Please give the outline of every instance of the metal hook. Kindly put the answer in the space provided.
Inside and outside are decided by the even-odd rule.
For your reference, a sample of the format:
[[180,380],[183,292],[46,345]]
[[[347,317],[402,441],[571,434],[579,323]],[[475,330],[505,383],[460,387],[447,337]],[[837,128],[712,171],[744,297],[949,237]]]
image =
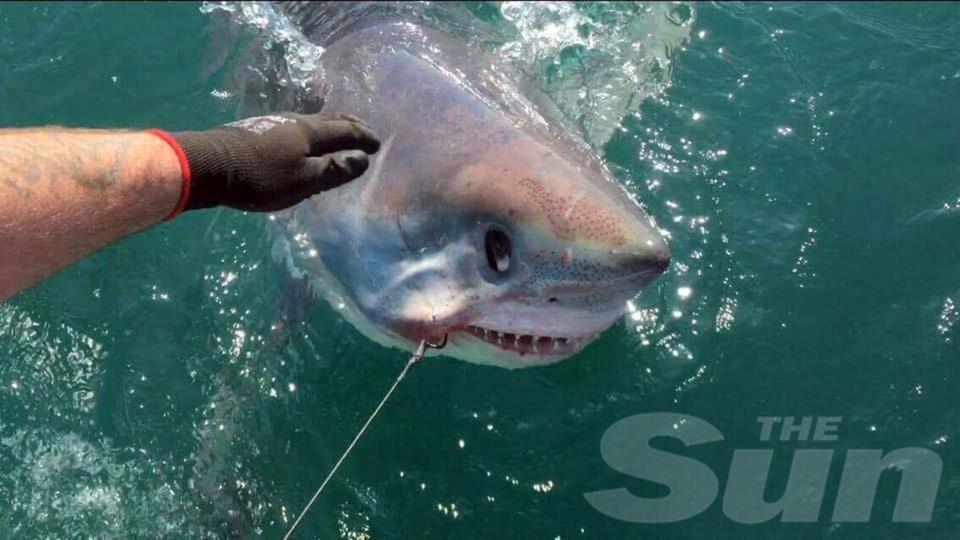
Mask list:
[[443,348],[446,346],[448,339],[448,333],[444,333],[442,342],[438,344],[429,343],[425,339],[424,342],[428,348],[438,349],[438,350]]

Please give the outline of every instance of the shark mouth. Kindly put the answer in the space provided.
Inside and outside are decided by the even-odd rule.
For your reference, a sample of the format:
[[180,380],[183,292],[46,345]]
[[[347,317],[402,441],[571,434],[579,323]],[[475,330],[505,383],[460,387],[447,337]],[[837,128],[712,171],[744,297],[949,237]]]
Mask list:
[[521,355],[556,356],[564,356],[571,355],[579,351],[583,346],[594,338],[597,334],[578,337],[556,337],[519,334],[493,330],[473,325],[468,325],[464,328],[468,333],[481,340],[500,349]]

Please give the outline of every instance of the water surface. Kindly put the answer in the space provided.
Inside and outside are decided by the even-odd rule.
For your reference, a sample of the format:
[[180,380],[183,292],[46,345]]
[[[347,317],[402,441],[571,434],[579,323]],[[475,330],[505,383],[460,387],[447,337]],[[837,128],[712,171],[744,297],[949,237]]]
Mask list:
[[[513,372],[442,359],[418,365],[319,502],[304,527],[305,537],[394,538],[829,537],[950,537],[960,522],[957,385],[960,206],[960,9],[954,4],[707,4],[646,10],[633,4],[504,4],[395,7],[421,24],[460,29],[521,67],[553,96],[615,173],[669,234],[674,260],[671,270],[631,303],[629,315],[579,356],[555,366]],[[109,247],[0,307],[0,529],[20,537],[222,537],[240,531],[273,538],[281,535],[400,369],[407,355],[371,344],[326,305],[317,305],[279,340],[272,329],[284,300],[281,265],[273,262],[271,225],[263,216],[213,210],[192,213]],[[103,4],[0,5],[0,124],[202,128],[295,100],[319,50],[269,6],[119,5]],[[793,450],[803,446],[836,449],[821,519],[816,523],[741,525],[725,517],[719,501],[695,518],[668,525],[636,525],[613,520],[588,506],[583,492],[643,484],[606,466],[599,453],[599,438],[612,423],[631,414],[672,410],[709,420],[726,439],[688,453],[711,466],[723,484],[733,448],[775,448],[768,499],[783,491]],[[870,523],[828,523],[846,448],[931,448],[944,459],[943,478],[930,524],[891,524],[896,483],[884,482]],[[840,441],[832,446],[758,441],[757,416],[841,416]]]

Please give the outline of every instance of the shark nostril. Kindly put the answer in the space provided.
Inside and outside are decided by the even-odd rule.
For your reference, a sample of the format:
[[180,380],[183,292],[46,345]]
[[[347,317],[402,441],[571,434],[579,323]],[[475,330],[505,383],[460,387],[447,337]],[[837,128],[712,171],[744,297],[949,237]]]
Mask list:
[[558,298],[554,297],[552,297],[548,299],[548,302],[553,303],[557,302],[558,300]]

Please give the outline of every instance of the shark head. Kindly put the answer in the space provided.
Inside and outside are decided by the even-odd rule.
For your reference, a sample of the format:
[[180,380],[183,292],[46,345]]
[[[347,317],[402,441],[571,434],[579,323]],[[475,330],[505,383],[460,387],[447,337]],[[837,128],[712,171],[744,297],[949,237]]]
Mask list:
[[493,67],[498,64],[448,39],[406,23],[370,27],[334,42],[324,54],[323,97],[327,111],[353,113],[365,119],[384,141],[364,176],[297,207],[297,220],[306,225],[290,231],[295,247],[302,239],[308,244],[303,251],[316,254],[315,274],[324,276],[317,286],[362,333],[382,344],[412,350],[423,340],[447,343],[440,354],[474,362],[516,368],[556,362],[575,354],[622,316],[626,303],[668,267],[671,253],[656,226],[624,189],[614,183],[594,152],[551,119],[548,99],[525,99],[532,93],[516,91],[513,78]]
[[443,354],[469,361],[512,368],[546,364],[570,357],[622,317],[627,302],[669,267],[670,251],[654,223],[624,190],[607,178],[604,170],[589,160],[574,162],[532,136],[517,132],[488,148],[455,172],[433,181],[420,180],[416,204],[408,204],[395,221],[403,239],[405,256],[393,263],[389,285],[378,296],[376,324],[414,347],[420,340],[447,341]]

